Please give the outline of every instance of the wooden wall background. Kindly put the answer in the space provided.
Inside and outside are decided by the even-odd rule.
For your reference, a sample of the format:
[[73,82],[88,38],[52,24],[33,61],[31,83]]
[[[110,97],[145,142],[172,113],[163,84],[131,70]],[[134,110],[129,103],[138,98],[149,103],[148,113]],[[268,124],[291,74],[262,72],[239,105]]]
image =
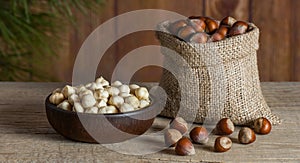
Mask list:
[[[298,12],[300,5],[300,1],[296,0],[107,0],[105,5],[100,13],[96,15],[92,14],[87,15],[77,15],[79,19],[77,30],[70,28],[68,33],[64,34],[66,38],[63,48],[61,48],[59,58],[55,58],[54,65],[60,63],[61,67],[53,66],[54,71],[57,78],[62,81],[71,81],[72,71],[75,58],[78,51],[85,38],[100,24],[117,15],[134,10],[141,9],[163,9],[177,12],[185,16],[198,15],[210,16],[215,18],[220,19],[228,15],[235,17],[237,19],[253,22],[261,29],[260,44],[260,48],[258,52],[258,64],[261,81],[300,81],[300,49],[299,45],[300,37],[300,33],[298,29],[300,28],[300,12]],[[105,56],[99,64],[98,74],[110,78],[114,68],[118,61],[131,50],[144,45],[157,45],[159,44],[154,35],[154,31],[146,31],[144,32],[139,32],[128,35],[117,41],[105,54]],[[161,68],[155,67],[147,67],[139,71],[134,75],[133,80],[138,81],[158,81],[162,72]]]

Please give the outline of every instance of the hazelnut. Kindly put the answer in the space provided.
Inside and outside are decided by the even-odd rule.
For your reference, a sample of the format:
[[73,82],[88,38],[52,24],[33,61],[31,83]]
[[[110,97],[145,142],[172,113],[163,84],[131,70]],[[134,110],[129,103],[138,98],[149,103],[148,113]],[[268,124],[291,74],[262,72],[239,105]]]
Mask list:
[[103,88],[104,87],[105,87],[109,85],[109,82],[106,80],[105,80],[102,76],[98,78],[94,81],[97,83],[101,84]]
[[228,16],[224,18],[223,18],[220,24],[222,25],[226,25],[231,26],[237,21],[235,18]]
[[206,32],[210,34],[214,33],[219,27],[218,23],[214,20],[210,18],[207,18],[205,22],[206,24]]
[[131,95],[132,94],[134,94],[135,90],[141,87],[135,84],[130,84],[132,85],[129,85]]
[[193,142],[202,144],[206,144],[208,141],[208,133],[205,127],[196,127],[192,129],[189,134],[190,138],[194,141]]
[[66,100],[61,103],[56,106],[64,110],[67,110],[71,111],[72,109],[72,105]]
[[222,119],[217,123],[216,128],[215,130],[216,134],[221,135],[229,135],[233,133],[234,129],[234,125],[232,121],[228,118],[224,118]]
[[176,144],[175,151],[177,155],[181,155],[184,156],[189,155],[193,155],[195,154],[195,150],[193,145],[189,138],[185,137],[181,138]]
[[76,93],[76,91],[74,87],[67,85],[62,89],[61,93],[62,92],[65,98],[67,98],[71,95]]
[[148,88],[142,87],[138,88],[135,90],[135,96],[140,100],[148,100],[149,98],[149,93],[147,89]]
[[118,87],[122,85],[122,82],[121,82],[117,80],[118,81],[115,81],[112,83],[111,84],[112,87]]
[[166,146],[170,147],[174,147],[175,145],[178,141],[178,140],[182,138],[182,135],[178,130],[174,129],[167,129],[165,133],[164,134],[164,138]]
[[183,134],[185,134],[188,130],[188,125],[186,121],[181,117],[176,117],[175,119],[171,121],[170,126],[170,128],[175,129],[179,131]]
[[64,97],[63,93],[59,93],[57,92],[53,94],[49,97],[49,101],[53,104],[57,105],[64,101],[65,98]]
[[191,27],[192,26],[195,30],[197,32],[204,32],[206,27],[205,21],[204,21],[200,19],[188,19],[188,21]]
[[123,113],[123,112],[127,112],[134,111],[134,107],[129,104],[125,103],[124,102],[121,106],[120,104],[119,111]]
[[193,27],[189,26],[186,26],[181,29],[179,31],[177,35],[178,37],[186,41],[188,41],[188,40],[192,34],[196,33],[196,32]]
[[144,108],[150,105],[150,104],[151,103],[146,100],[141,100],[139,101],[140,103],[138,108]]
[[225,35],[223,35],[219,33],[215,32],[217,33],[215,33],[210,37],[209,42],[214,42],[222,40],[225,38]]
[[230,148],[231,150],[232,143],[231,139],[227,137],[223,136],[216,138],[214,146],[215,151],[218,152],[225,152],[229,150]]
[[179,29],[183,28],[183,27],[187,26],[187,22],[184,20],[179,20],[175,22],[170,25],[169,30],[172,34],[176,35],[178,33]]
[[128,93],[129,94],[130,93],[130,89],[128,85],[120,85],[118,88],[121,94],[122,93]]
[[98,113],[105,114],[119,113],[119,110],[114,106],[104,106],[100,108],[99,107]]
[[85,111],[83,112],[88,113],[97,114],[98,112],[98,108],[96,107],[93,107],[85,109]]
[[240,35],[246,33],[249,25],[247,25],[249,24],[243,21],[238,21],[234,23],[228,34],[230,37],[233,36]]
[[263,117],[259,118],[254,121],[254,129],[255,133],[262,134],[264,135],[270,133],[270,132],[272,128],[272,126],[269,120]]
[[256,140],[256,136],[253,130],[247,127],[243,127],[239,132],[238,137],[239,142],[243,144],[249,144],[255,141]]
[[135,108],[138,108],[140,104],[140,102],[137,97],[133,96],[128,96],[130,97],[126,97],[124,100],[125,103],[129,104]]
[[196,33],[191,36],[189,41],[192,43],[206,43],[208,40],[208,35],[204,32],[199,32],[201,33]]
[[220,35],[226,36],[229,30],[229,27],[224,25],[222,25],[217,31],[217,33],[222,34]]
[[111,96],[109,99],[108,104],[113,105],[117,107],[120,107],[124,102],[124,98],[123,98],[120,96]]

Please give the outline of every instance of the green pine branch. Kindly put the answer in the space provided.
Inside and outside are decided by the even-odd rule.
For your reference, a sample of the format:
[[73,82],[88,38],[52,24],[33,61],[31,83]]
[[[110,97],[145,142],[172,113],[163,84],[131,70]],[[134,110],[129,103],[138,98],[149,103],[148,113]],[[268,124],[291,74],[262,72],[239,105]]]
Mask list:
[[79,12],[87,14],[89,10],[96,12],[104,2],[103,0],[22,0],[0,0],[0,81],[13,81],[17,80],[26,81],[36,79],[41,79],[50,80],[53,78],[45,76],[42,69],[38,70],[33,68],[32,65],[35,60],[31,58],[38,57],[43,57],[41,58],[50,57],[56,55],[54,47],[57,47],[60,39],[58,32],[64,29],[61,28],[70,24],[76,25],[76,18],[74,15],[75,12]]

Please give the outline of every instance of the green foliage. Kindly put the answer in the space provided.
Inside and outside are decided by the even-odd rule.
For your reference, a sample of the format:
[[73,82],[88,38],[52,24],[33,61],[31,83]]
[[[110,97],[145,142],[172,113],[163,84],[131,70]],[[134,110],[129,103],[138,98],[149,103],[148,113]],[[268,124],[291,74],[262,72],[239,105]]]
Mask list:
[[59,33],[66,26],[70,23],[74,25],[76,24],[76,18],[74,15],[75,12],[81,12],[86,14],[90,10],[96,11],[103,3],[103,0],[26,0],[0,0],[0,81],[17,81],[46,80],[52,80],[51,78],[44,74],[43,69],[39,69],[33,68],[33,65],[38,65],[39,59],[43,59],[55,55],[55,49],[58,45],[60,40]]

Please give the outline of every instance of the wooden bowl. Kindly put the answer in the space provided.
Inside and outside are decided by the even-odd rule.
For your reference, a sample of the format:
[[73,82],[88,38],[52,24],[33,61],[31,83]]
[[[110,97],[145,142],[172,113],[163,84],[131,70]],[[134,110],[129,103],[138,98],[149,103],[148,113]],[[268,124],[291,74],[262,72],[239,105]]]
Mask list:
[[133,138],[142,134],[146,132],[150,128],[153,123],[155,117],[158,113],[153,101],[153,98],[151,98],[151,104],[147,107],[140,110],[130,112],[113,114],[101,114],[79,113],[71,111],[64,110],[49,102],[50,95],[45,99],[46,112],[48,120],[52,127],[60,134],[69,139],[83,142],[96,143],[101,143],[105,144],[110,143],[116,143],[124,141]]

